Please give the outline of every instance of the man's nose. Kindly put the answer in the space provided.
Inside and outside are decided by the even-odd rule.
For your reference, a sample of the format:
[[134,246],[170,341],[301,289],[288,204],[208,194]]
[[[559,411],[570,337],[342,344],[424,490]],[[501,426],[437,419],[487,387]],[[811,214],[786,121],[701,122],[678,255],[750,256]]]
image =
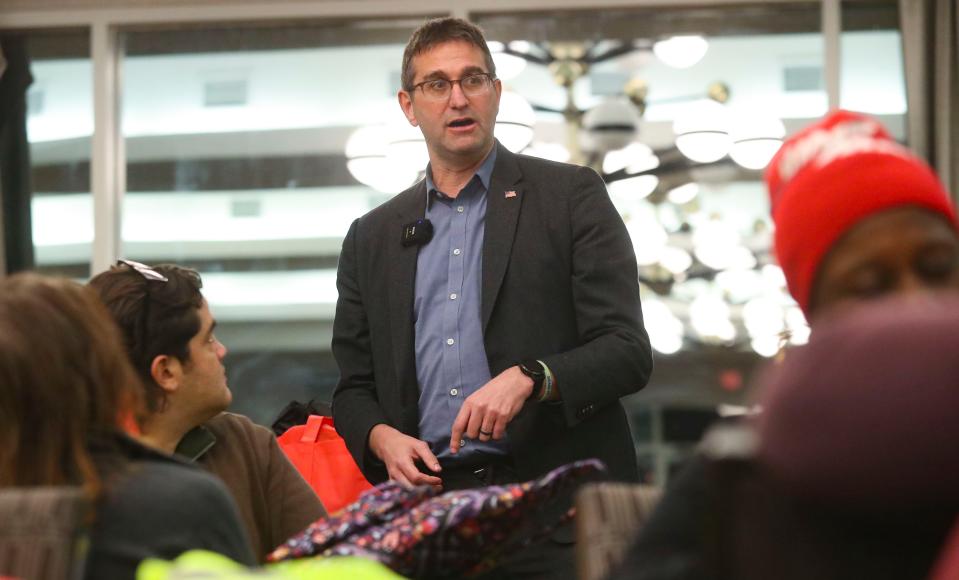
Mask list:
[[466,106],[469,101],[462,89],[461,84],[458,82],[452,84],[450,97],[449,98],[449,106],[455,108],[460,108]]

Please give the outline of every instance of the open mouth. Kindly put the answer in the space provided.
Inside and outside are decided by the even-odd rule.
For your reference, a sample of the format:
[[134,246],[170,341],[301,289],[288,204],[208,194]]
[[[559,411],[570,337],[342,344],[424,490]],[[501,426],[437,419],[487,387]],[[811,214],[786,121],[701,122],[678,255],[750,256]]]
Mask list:
[[449,122],[448,126],[452,128],[462,128],[472,126],[476,122],[471,118],[459,118]]

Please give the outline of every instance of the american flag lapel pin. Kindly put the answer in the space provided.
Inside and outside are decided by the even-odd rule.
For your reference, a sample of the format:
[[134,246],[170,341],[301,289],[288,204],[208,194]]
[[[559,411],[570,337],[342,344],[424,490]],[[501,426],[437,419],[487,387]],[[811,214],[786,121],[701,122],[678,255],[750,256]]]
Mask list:
[[504,195],[506,199],[512,198],[516,198],[517,194],[515,190],[507,190]]

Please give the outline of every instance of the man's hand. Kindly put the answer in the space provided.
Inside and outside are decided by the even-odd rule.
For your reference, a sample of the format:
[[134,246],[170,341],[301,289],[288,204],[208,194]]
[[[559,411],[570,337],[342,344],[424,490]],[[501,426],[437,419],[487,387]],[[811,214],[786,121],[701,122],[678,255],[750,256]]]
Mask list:
[[457,453],[460,447],[460,441],[463,436],[481,441],[498,440],[503,438],[508,424],[521,409],[524,403],[532,393],[533,380],[521,372],[518,366],[513,366],[499,374],[465,400],[452,426],[450,448],[452,453]]
[[415,464],[415,460],[420,460],[434,472],[439,472],[441,468],[439,462],[430,450],[426,442],[411,437],[385,424],[378,424],[370,431],[369,444],[371,450],[379,459],[385,463],[390,479],[407,486],[426,485],[440,487],[443,481],[439,478],[422,473]]

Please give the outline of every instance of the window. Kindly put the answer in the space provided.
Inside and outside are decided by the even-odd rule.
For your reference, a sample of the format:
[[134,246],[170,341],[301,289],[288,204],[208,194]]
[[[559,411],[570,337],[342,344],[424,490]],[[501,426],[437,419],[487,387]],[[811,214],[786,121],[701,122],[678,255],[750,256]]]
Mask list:
[[905,116],[907,108],[905,88],[901,35],[899,31],[897,2],[871,0],[867,1],[845,1],[842,5],[842,32],[840,42],[841,57],[840,104],[842,108],[865,112],[879,117],[897,138],[904,139]]
[[93,209],[90,180],[91,139],[93,132],[93,94],[89,36],[85,29],[24,32],[33,80],[27,95],[28,112],[27,127],[31,161],[32,203],[32,234],[37,267],[41,272],[83,279],[89,278],[93,236]]
[[225,364],[234,398],[233,410],[268,424],[289,400],[329,400],[338,373],[329,351],[332,319],[336,300],[335,270],[341,243],[352,221],[390,197],[356,181],[347,169],[344,144],[356,126],[401,115],[396,100],[403,46],[419,20],[352,20],[131,30],[124,37],[122,129],[127,151],[127,194],[124,200],[122,234],[125,256],[148,263],[172,262],[197,268],[204,277],[204,292],[219,323],[218,336],[230,351]]

